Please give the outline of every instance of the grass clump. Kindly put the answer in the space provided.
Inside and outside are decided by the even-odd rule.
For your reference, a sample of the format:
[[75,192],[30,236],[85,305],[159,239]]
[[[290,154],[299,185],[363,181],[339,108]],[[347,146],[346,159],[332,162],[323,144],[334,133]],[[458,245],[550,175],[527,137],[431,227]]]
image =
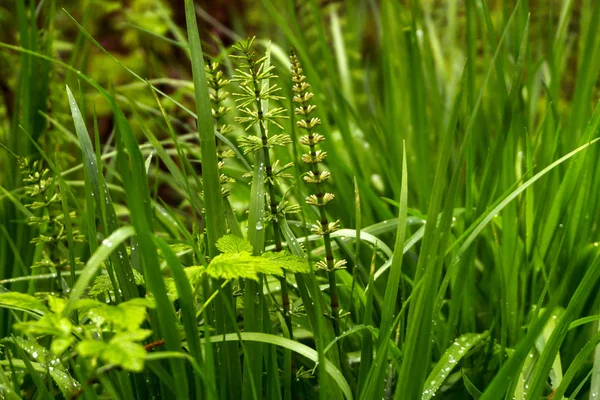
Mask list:
[[600,191],[595,183],[600,170],[598,84],[600,72],[600,4],[591,1],[538,4],[526,1],[396,2],[291,2],[268,0],[245,5],[244,13],[215,4],[206,10],[189,0],[171,3],[136,0],[123,6],[114,2],[64,3],[17,0],[0,8],[0,167],[0,398],[23,398],[340,399],[482,399],[595,398],[600,394],[598,314]]

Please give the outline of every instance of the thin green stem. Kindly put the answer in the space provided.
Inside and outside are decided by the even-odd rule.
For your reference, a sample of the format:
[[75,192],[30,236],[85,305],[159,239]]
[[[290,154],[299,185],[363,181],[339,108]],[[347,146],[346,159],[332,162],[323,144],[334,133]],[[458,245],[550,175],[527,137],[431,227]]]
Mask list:
[[[265,125],[264,112],[260,95],[259,83],[257,77],[257,73],[251,60],[247,58],[247,66],[252,76],[258,119],[258,123],[261,136],[262,145],[262,149],[264,156],[265,168],[267,179],[269,198],[269,207],[272,218],[272,223],[275,246],[275,252],[279,252],[283,249],[281,233],[277,216],[277,202],[275,186],[275,179],[268,146],[268,137]],[[284,317],[291,338],[293,337],[289,294],[285,273],[280,279],[282,299],[282,305]]]

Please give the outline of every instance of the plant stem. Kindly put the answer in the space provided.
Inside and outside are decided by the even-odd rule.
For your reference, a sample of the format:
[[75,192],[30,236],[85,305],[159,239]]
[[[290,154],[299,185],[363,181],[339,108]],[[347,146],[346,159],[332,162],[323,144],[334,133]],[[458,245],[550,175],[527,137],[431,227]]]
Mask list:
[[[281,233],[277,216],[277,203],[275,187],[275,180],[268,147],[268,138],[265,126],[264,115],[260,94],[259,83],[257,79],[257,73],[249,59],[248,66],[251,71],[258,117],[262,144],[262,150],[264,155],[265,169],[267,179],[269,198],[269,207],[272,218],[272,222],[275,245],[275,252],[280,252],[282,249],[282,242]],[[282,305],[285,322],[289,331],[290,338],[293,338],[292,329],[290,301],[285,270],[280,280],[282,299]]]
[[[325,203],[323,200],[324,194],[321,183],[317,179],[315,183],[316,190],[315,194],[318,200],[318,206],[321,226],[325,229],[323,237],[325,247],[329,286],[330,286],[330,301],[331,315],[336,336],[340,335],[339,320],[339,301],[338,297],[335,270],[335,263],[331,243],[331,239],[329,229],[329,222],[325,210]],[[308,131],[310,153],[311,157],[315,157],[316,153],[315,144],[313,140],[313,134],[312,129]],[[317,163],[311,163],[311,169],[315,177],[319,178],[320,174]]]

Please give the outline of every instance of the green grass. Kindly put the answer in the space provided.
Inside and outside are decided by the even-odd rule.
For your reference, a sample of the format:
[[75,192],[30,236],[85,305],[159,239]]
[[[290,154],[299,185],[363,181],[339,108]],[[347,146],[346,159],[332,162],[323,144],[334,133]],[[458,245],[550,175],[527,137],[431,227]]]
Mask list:
[[[0,397],[10,399],[194,398],[199,399],[485,399],[595,399],[600,394],[599,273],[600,163],[600,85],[600,3],[590,0],[540,3],[526,0],[371,1],[261,0],[242,9],[200,8],[194,1],[70,2],[16,0],[0,8]],[[291,50],[297,55],[303,78],[287,56]],[[227,26],[207,15],[216,10],[215,16],[227,16]]]

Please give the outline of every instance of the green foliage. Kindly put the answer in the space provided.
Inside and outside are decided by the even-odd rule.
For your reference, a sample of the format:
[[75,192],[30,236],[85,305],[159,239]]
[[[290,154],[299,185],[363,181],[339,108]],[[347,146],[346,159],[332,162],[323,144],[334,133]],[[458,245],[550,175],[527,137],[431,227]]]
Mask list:
[[14,292],[5,292],[0,294],[0,306],[8,308],[28,311],[34,313],[45,314],[48,310],[47,306],[39,299],[33,296],[22,293]]
[[98,358],[106,363],[114,364],[127,370],[135,372],[141,372],[144,368],[144,358],[146,354],[144,347],[139,342],[149,336],[152,332],[149,330],[138,330],[133,332],[117,333],[107,342],[90,340],[84,340],[77,344],[77,351],[79,355],[89,358],[94,364]]
[[145,398],[245,399],[482,399],[595,398],[600,396],[598,310],[600,189],[596,183],[600,168],[598,84],[600,75],[599,2],[463,1],[305,1],[260,0],[232,8],[223,2],[101,1],[18,1],[0,3],[0,148],[0,291],[0,398],[64,399]]
[[[90,290],[88,295],[95,296],[109,293],[113,291],[114,287],[111,279],[109,275],[105,274],[101,274],[96,277]],[[144,281],[143,276],[137,271],[133,270],[136,285],[143,285]]]
[[285,269],[295,273],[305,273],[309,271],[309,267],[306,260],[284,251],[275,253],[264,253],[260,256],[252,256],[252,245],[245,240],[233,235],[226,235],[217,242],[217,248],[223,253],[213,258],[206,269],[206,273],[211,277],[229,280],[238,278],[251,279],[255,281],[259,281],[259,274],[275,275],[282,276]]
[[79,300],[75,305],[80,317],[88,322],[75,326],[70,318],[62,315],[68,300],[50,295],[46,297],[47,307],[36,298],[18,293],[2,293],[0,303],[4,307],[44,312],[38,319],[15,324],[14,328],[18,331],[37,337],[48,336],[52,338],[50,350],[53,355],[60,356],[69,348],[74,345],[78,354],[91,359],[94,366],[99,359],[108,364],[112,364],[133,371],[142,371],[144,364],[145,350],[142,343],[153,331],[139,328],[146,321],[148,308],[155,308],[155,303],[149,299],[137,298],[114,306],[89,299]]
[[223,253],[235,254],[246,253],[250,253],[253,249],[251,244],[247,241],[242,238],[232,235],[226,235],[217,241],[216,247]]

